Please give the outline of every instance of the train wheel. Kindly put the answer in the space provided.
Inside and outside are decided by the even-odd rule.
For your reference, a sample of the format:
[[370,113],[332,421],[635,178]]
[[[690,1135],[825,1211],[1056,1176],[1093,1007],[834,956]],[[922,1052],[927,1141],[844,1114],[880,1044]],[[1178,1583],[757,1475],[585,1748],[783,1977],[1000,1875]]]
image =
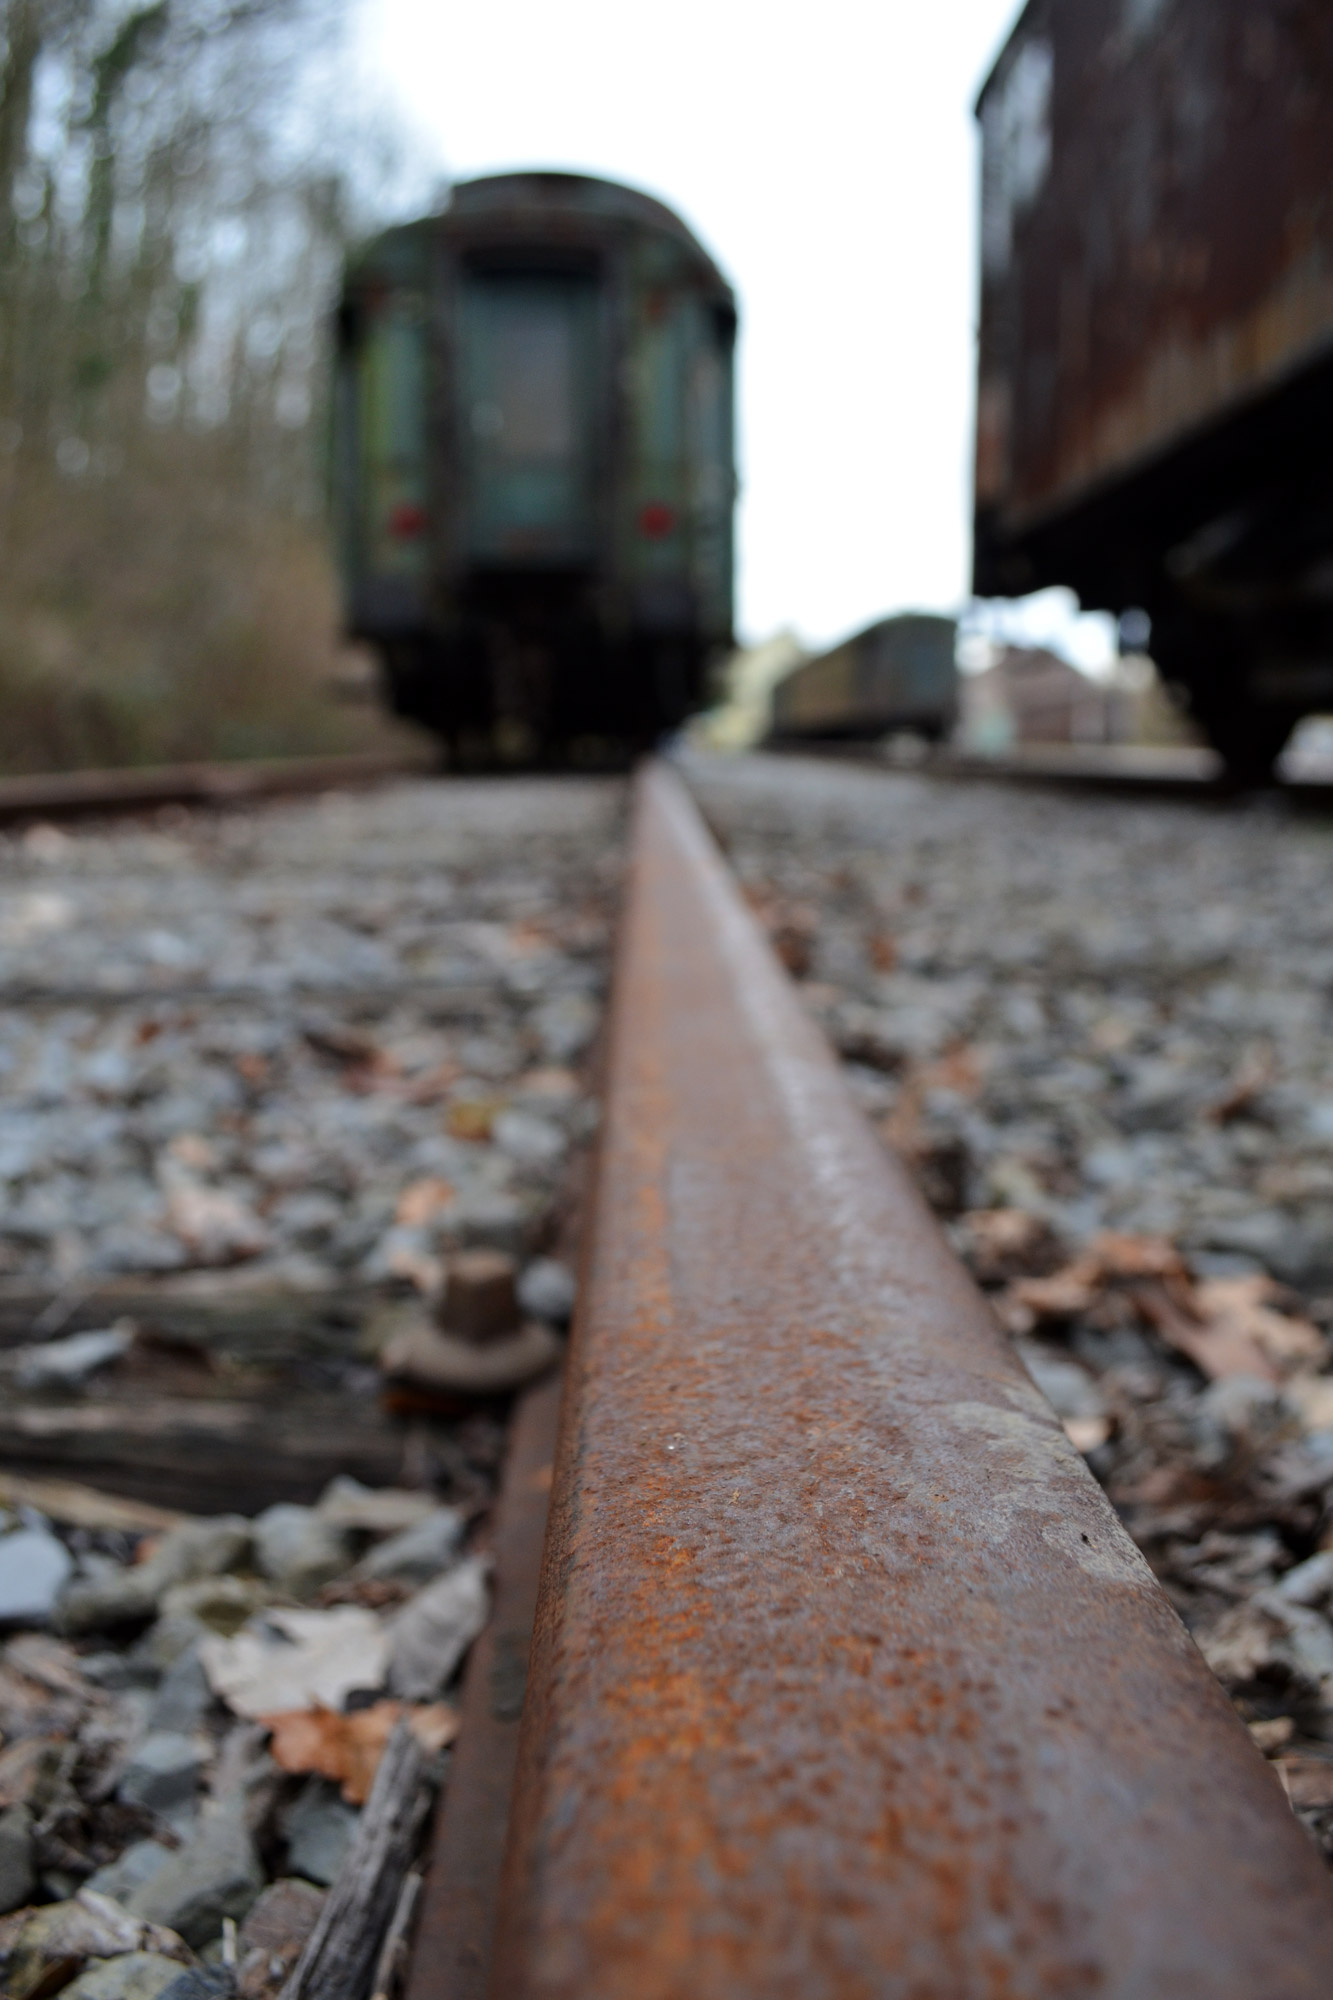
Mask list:
[[1299,718],[1295,711],[1255,702],[1247,686],[1253,662],[1253,640],[1228,621],[1191,616],[1154,620],[1153,654],[1164,682],[1184,690],[1192,716],[1225,765],[1226,782],[1235,789],[1252,789],[1272,782],[1275,764]]
[[1273,782],[1275,765],[1292,732],[1298,718],[1293,714],[1238,700],[1220,709],[1210,711],[1195,703],[1195,713],[1208,738],[1225,763],[1227,783],[1238,789],[1253,789]]

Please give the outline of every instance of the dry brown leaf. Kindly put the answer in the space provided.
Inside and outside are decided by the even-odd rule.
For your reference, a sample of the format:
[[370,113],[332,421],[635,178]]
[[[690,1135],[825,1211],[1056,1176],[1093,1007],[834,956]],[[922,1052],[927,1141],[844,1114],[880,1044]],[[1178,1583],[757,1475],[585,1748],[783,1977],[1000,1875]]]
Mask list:
[[1265,1719],[1251,1720],[1247,1725],[1250,1734],[1257,1747],[1267,1756],[1274,1755],[1289,1742],[1295,1730],[1295,1724],[1291,1716],[1283,1715]]
[[403,1093],[409,1103],[425,1106],[442,1101],[457,1081],[461,1073],[456,1063],[447,1061],[414,1078]]
[[946,1090],[964,1097],[974,1096],[982,1084],[982,1065],[974,1048],[966,1042],[958,1041],[946,1048],[937,1058],[921,1067],[915,1075],[921,1091]]
[[1270,1301],[1280,1295],[1280,1288],[1264,1273],[1247,1276],[1203,1281],[1194,1287],[1193,1304],[1196,1312],[1211,1328],[1232,1330],[1252,1341],[1282,1371],[1296,1363],[1321,1361],[1326,1355],[1325,1339],[1309,1320],[1277,1311]]
[[1134,1303],[1168,1343],[1191,1359],[1210,1380],[1243,1375],[1275,1383],[1301,1363],[1322,1360],[1326,1352],[1323,1338],[1311,1322],[1278,1312],[1268,1303],[1280,1290],[1268,1276],[1260,1275],[1200,1282],[1188,1292],[1188,1311],[1160,1285],[1147,1284],[1133,1288]]
[[30,1478],[16,1473],[0,1473],[0,1502],[13,1507],[30,1505],[54,1520],[76,1527],[120,1529],[133,1533],[163,1531],[189,1521],[195,1517],[106,1493],[92,1487],[59,1479]]
[[[1137,1305],[1175,1345],[1182,1346],[1193,1325],[1193,1292],[1188,1265],[1175,1245],[1167,1238],[1102,1231],[1076,1259],[1048,1276],[1016,1278],[995,1303],[1001,1322],[1019,1333],[1044,1320],[1069,1320],[1089,1311],[1105,1291],[1116,1285],[1127,1285]],[[1174,1338],[1179,1320],[1182,1339]]]
[[395,1223],[408,1227],[421,1227],[427,1224],[453,1201],[456,1191],[448,1181],[436,1176],[428,1176],[409,1183],[400,1194],[395,1212]]
[[1279,1379],[1277,1369],[1267,1352],[1234,1320],[1207,1324],[1184,1310],[1159,1285],[1147,1284],[1134,1288],[1133,1297],[1137,1308],[1168,1344],[1191,1360],[1210,1380],[1243,1375],[1274,1383]]
[[513,923],[508,927],[507,940],[511,952],[517,957],[529,956],[550,950],[555,942],[551,926],[529,919],[524,919]]
[[543,1097],[554,1100],[568,1100],[578,1095],[579,1083],[573,1071],[564,1066],[546,1065],[525,1072],[514,1085],[515,1093],[523,1097]]
[[321,1709],[287,1711],[258,1718],[272,1732],[271,1754],[280,1768],[292,1774],[318,1774],[340,1783],[344,1800],[357,1805],[364,1803],[372,1785],[383,1749],[399,1716],[404,1714],[414,1735],[427,1754],[433,1754],[455,1739],[460,1722],[456,1712],[446,1704],[412,1705],[386,1699],[347,1714]]
[[303,1032],[306,1042],[320,1054],[354,1069],[392,1067],[391,1060],[372,1038],[350,1027],[334,1025],[310,1027]]
[[503,1107],[503,1101],[495,1099],[460,1099],[450,1105],[446,1117],[446,1127],[450,1136],[460,1140],[479,1143],[489,1140],[494,1119]]
[[1218,1124],[1226,1124],[1252,1107],[1255,1100],[1274,1079],[1276,1067],[1272,1049],[1253,1050],[1245,1056],[1223,1094],[1204,1114]]
[[401,1243],[393,1247],[386,1259],[386,1268],[389,1275],[410,1284],[420,1293],[428,1297],[436,1296],[443,1286],[444,1268],[441,1260],[408,1244]]
[[1097,1234],[1090,1247],[1090,1254],[1098,1260],[1104,1279],[1158,1278],[1165,1279],[1188,1278],[1188,1268],[1180,1252],[1168,1238],[1106,1231]]
[[81,1669],[81,1660],[71,1647],[45,1633],[30,1632],[20,1634],[10,1640],[5,1649],[6,1664],[55,1695],[65,1695],[84,1702],[96,1702],[102,1698],[99,1690],[85,1679]]
[[47,1784],[59,1766],[64,1747],[64,1739],[53,1737],[28,1737],[13,1743],[0,1754],[0,1808],[7,1809],[18,1804],[26,1804]]
[[260,1254],[268,1246],[268,1233],[260,1219],[234,1195],[221,1189],[185,1182],[170,1191],[165,1207],[168,1225],[198,1262],[207,1265],[223,1265],[247,1260]]
[[1293,1808],[1322,1809],[1333,1805],[1333,1762],[1307,1755],[1299,1755],[1280,1758],[1277,1768]]
[[1107,1442],[1111,1434],[1111,1420],[1104,1416],[1070,1417],[1062,1419],[1062,1426],[1068,1439],[1078,1452],[1086,1454],[1097,1449]]
[[1101,1272],[1097,1259],[1086,1254],[1047,1277],[1019,1279],[1010,1284],[1005,1295],[1006,1302],[1025,1308],[1038,1320],[1072,1318],[1090,1309],[1099,1294]]
[[[87,1697],[74,1698],[53,1694],[51,1690],[17,1669],[10,1660],[0,1661],[0,1740],[16,1739],[11,1747],[49,1731],[55,1732],[76,1728],[87,1705]],[[3,1766],[7,1750],[0,1754],[0,1770]]]
[[787,899],[764,885],[745,885],[743,892],[752,911],[766,932],[771,948],[787,970],[796,978],[803,978],[811,968],[814,944],[820,928],[819,912],[812,905]]
[[993,1283],[1012,1278],[1047,1276],[1059,1265],[1059,1244],[1046,1220],[1024,1209],[1007,1207],[968,1212],[964,1219],[969,1248],[969,1264],[981,1283]]

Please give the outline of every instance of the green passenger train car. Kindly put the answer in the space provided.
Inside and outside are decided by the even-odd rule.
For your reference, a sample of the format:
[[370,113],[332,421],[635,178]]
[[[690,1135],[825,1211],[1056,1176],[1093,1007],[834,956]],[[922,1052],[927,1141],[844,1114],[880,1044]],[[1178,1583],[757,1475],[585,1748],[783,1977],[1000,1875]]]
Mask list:
[[732,645],[735,302],[730,288],[687,227],[656,199],[610,182],[565,173],[523,172],[460,183],[443,213],[386,232],[349,264],[340,306],[335,387],[334,499],[348,631],[379,650],[389,703],[460,749],[522,757],[576,745],[582,739],[647,742],[678,723],[703,700],[709,664]]

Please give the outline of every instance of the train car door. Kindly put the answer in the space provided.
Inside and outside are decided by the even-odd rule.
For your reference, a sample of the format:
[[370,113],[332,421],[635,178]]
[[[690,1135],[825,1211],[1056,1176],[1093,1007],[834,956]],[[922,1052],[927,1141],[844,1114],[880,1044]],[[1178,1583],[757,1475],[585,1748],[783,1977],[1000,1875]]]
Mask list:
[[464,543],[469,564],[483,568],[560,568],[590,566],[595,555],[595,402],[598,287],[592,276],[475,272],[466,274],[462,288],[459,386],[465,454]]

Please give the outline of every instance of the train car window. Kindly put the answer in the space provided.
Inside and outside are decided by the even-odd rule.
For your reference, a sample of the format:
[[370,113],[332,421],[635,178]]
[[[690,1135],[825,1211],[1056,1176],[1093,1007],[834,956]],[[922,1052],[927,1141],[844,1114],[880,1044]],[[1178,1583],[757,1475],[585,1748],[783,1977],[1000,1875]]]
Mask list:
[[507,457],[546,457],[567,455],[576,444],[576,357],[573,324],[564,300],[536,297],[522,301],[522,309],[500,317],[494,329],[493,401],[481,405],[483,431],[495,437],[497,449]]
[[600,379],[598,285],[583,275],[471,271],[466,275],[462,289],[459,385],[461,430],[468,444],[465,513],[472,559],[486,563],[580,563],[590,560],[595,539],[596,382]]

